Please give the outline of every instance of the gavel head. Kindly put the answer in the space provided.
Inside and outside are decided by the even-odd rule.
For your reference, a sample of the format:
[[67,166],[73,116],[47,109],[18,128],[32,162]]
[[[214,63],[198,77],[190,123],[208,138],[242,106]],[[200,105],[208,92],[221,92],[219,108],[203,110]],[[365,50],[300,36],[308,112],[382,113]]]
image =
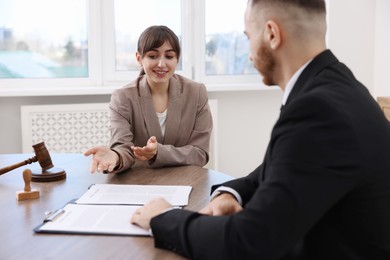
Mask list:
[[54,167],[49,153],[44,143],[45,142],[41,142],[32,146],[35,152],[36,157],[42,169],[42,171],[45,171],[49,169]]

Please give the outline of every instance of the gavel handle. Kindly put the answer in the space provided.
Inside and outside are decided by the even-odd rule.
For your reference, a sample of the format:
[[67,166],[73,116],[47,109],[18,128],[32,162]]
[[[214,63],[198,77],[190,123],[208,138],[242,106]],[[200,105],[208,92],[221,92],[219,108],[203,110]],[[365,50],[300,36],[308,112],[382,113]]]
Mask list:
[[0,175],[1,175],[12,170],[25,165],[30,164],[34,162],[37,162],[37,158],[38,157],[34,156],[30,158],[18,163],[5,167],[0,169]]

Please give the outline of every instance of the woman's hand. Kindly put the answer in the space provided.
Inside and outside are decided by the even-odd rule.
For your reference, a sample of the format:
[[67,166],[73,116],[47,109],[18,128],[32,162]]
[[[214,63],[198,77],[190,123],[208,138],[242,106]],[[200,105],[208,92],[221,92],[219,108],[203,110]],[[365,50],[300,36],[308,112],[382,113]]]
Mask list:
[[107,171],[109,172],[113,171],[117,164],[119,160],[119,157],[117,153],[113,151],[109,148],[105,146],[94,146],[96,147],[91,148],[84,152],[85,157],[86,156],[93,155],[93,156],[90,169],[90,173]]
[[156,138],[155,136],[151,136],[147,142],[146,146],[142,147],[140,147],[132,146],[131,148],[133,151],[136,158],[143,161],[152,159],[157,153],[157,147],[158,143]]

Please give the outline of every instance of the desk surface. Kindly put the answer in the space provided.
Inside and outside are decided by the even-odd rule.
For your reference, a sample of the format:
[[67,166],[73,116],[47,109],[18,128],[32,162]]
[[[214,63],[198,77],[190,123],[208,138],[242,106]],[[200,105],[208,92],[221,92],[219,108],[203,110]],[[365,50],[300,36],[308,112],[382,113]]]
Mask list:
[[[44,212],[57,209],[72,199],[78,198],[85,193],[90,185],[96,183],[123,184],[150,184],[173,185],[191,185],[193,189],[190,195],[189,204],[186,208],[192,210],[199,210],[208,203],[210,188],[213,184],[217,184],[232,179],[230,176],[211,170],[195,166],[187,166],[153,169],[139,165],[126,172],[115,174],[90,174],[89,170],[91,157],[85,157],[80,154],[51,154],[52,160],[55,167],[65,169],[68,177],[64,180],[44,183],[40,182],[31,182],[32,189],[40,190],[40,199],[21,201],[16,200],[16,192],[24,189],[22,171],[26,168],[35,169],[39,168],[39,164],[35,163],[21,167],[0,176],[0,208],[1,242],[0,259],[136,259],[183,259],[178,255],[168,251],[155,248],[153,238],[149,237],[89,235],[41,234],[35,234],[32,229],[40,224],[44,217]],[[30,158],[33,154],[2,154],[0,158],[0,168],[15,164]]]

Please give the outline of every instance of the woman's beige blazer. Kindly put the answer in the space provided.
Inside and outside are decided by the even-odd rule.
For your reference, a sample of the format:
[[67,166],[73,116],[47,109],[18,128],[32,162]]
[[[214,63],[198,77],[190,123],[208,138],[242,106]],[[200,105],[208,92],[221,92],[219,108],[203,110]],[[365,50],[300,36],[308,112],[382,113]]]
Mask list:
[[211,113],[209,108],[207,92],[204,84],[198,83],[179,75],[175,74],[170,80],[169,85],[169,97],[166,122],[165,135],[163,136],[151,97],[151,93],[145,76],[141,76],[131,83],[113,92],[110,103],[110,124],[111,136],[110,147],[120,155],[120,162],[115,171],[122,171],[131,167],[135,162],[135,157],[131,150],[131,146],[145,146],[148,139],[152,136],[156,136],[158,143],[157,155],[153,161],[149,163],[151,167],[159,167],[177,165],[195,165],[204,166],[208,161],[208,156],[211,132],[213,126]]

